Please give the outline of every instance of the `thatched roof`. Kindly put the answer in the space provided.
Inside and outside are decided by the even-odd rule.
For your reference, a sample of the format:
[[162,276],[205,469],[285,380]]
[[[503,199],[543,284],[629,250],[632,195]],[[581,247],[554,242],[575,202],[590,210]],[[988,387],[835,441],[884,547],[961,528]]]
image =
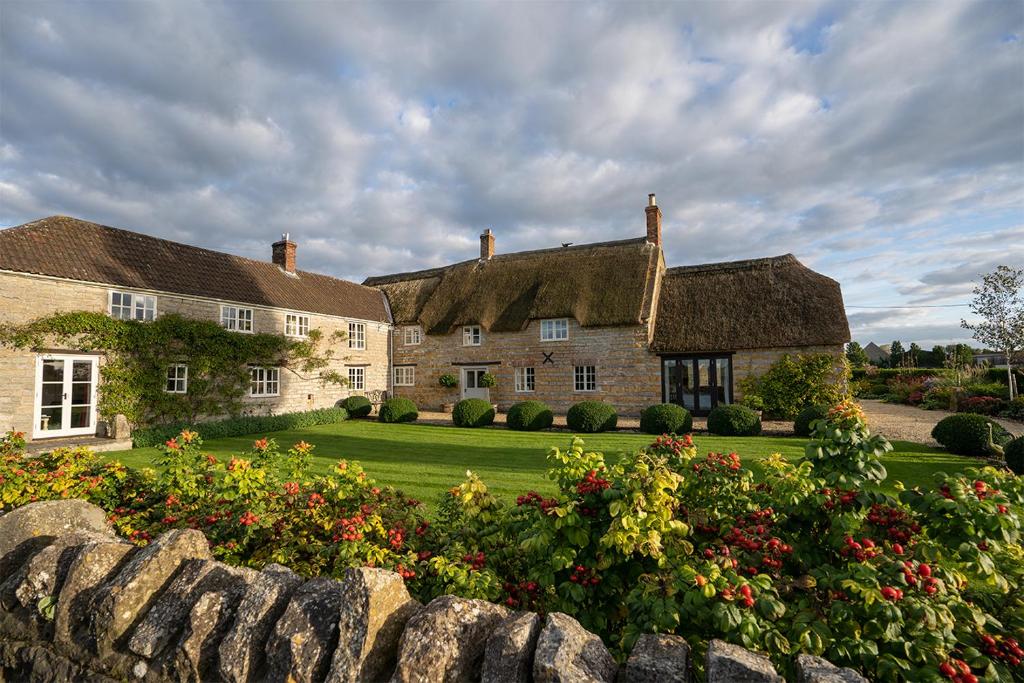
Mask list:
[[842,344],[851,339],[839,283],[804,266],[791,254],[770,258],[666,269],[661,287],[652,352],[710,352],[760,348]]
[[379,291],[345,280],[306,271],[286,273],[275,264],[209,250],[65,216],[52,216],[19,226],[0,230],[0,269],[132,288],[136,288],[307,312],[385,322],[389,321],[385,303]]
[[652,290],[660,258],[660,250],[644,238],[497,255],[488,260],[472,260],[430,270],[368,278],[363,284],[381,288],[386,294],[396,324],[420,324],[427,334],[447,334],[463,324],[478,324],[488,331],[515,331],[524,329],[531,319],[574,317],[583,327],[636,325],[649,316]]

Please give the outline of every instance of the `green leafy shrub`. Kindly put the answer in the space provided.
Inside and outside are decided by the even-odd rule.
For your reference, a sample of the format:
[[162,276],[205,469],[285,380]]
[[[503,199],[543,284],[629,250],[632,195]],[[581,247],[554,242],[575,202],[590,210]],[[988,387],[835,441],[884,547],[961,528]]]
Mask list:
[[395,423],[414,422],[418,417],[418,413],[416,405],[408,398],[397,397],[389,399],[382,404],[378,415],[380,422],[391,423]]
[[1020,421],[1024,421],[1024,396],[1019,396],[1005,404],[999,414],[1003,417]]
[[485,388],[494,388],[497,384],[497,379],[492,373],[488,372],[479,377],[479,383],[480,387]]
[[469,398],[460,401],[455,405],[452,414],[453,423],[457,426],[470,428],[488,426],[494,423],[495,412],[491,402],[478,398]]
[[1020,436],[1010,441],[1004,448],[1004,455],[1009,469],[1018,475],[1024,476],[1024,436]]
[[722,405],[713,409],[710,413],[707,420],[707,428],[710,433],[722,436],[755,436],[761,433],[761,418],[753,410],[741,405]]
[[840,402],[846,395],[850,369],[845,357],[839,358],[826,353],[805,355],[784,355],[770,367],[766,373],[758,377],[746,378],[739,383],[744,396],[757,395],[763,400],[765,414],[784,419],[794,419],[799,411],[810,404],[834,405]]
[[348,411],[350,416],[356,418],[364,417],[370,414],[372,410],[372,405],[367,397],[356,395],[345,398],[341,403],[341,407]]
[[178,423],[135,429],[132,433],[133,447],[140,448],[156,446],[164,443],[185,429],[197,432],[203,440],[305,428],[313,426],[338,423],[348,419],[349,413],[343,408],[326,408],[306,411],[264,416],[244,416],[194,424]]
[[572,406],[567,413],[566,419],[568,427],[573,431],[583,433],[593,433],[614,430],[617,424],[617,414],[613,406],[603,402],[595,401],[583,401]]
[[989,443],[989,425],[992,425],[992,441],[998,445],[1005,445],[1012,437],[1003,427],[982,415],[965,413],[959,413],[947,417],[939,421],[932,430],[931,436],[949,451],[956,454],[976,456],[985,456],[990,454]]
[[809,437],[811,434],[811,424],[818,420],[824,419],[829,413],[829,407],[820,405],[810,405],[801,410],[794,420],[794,435],[801,437]]
[[743,405],[755,411],[764,411],[765,407],[765,403],[763,398],[756,394],[746,394],[737,402],[741,405]]
[[453,388],[458,386],[458,378],[456,375],[449,373],[444,373],[439,378],[439,385],[446,388]]
[[506,422],[509,429],[520,431],[536,431],[549,428],[553,423],[554,417],[552,412],[547,405],[539,401],[525,401],[512,405],[507,412]]
[[950,410],[951,407],[955,407],[956,388],[949,386],[936,386],[925,390],[920,407],[929,410]]
[[974,397],[988,397],[1005,400],[1009,398],[1009,389],[1007,385],[1003,383],[993,382],[980,382],[966,385],[964,388],[968,395]]
[[641,413],[640,427],[642,431],[648,434],[686,434],[692,430],[692,417],[688,410],[678,405],[669,403],[650,406]]

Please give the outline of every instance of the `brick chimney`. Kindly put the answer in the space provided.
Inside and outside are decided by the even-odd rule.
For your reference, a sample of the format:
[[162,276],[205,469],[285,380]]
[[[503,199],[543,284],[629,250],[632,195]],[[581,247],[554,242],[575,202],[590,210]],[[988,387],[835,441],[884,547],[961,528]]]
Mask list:
[[480,235],[480,260],[489,260],[494,256],[495,250],[495,237],[490,229],[486,229],[484,233]]
[[289,273],[294,273],[296,268],[296,243],[290,241],[288,233],[284,233],[281,240],[272,244],[272,262],[284,270]]
[[660,246],[662,229],[661,230],[662,214],[660,208],[657,206],[655,193],[648,194],[649,201],[648,205],[645,209],[646,217],[647,241],[653,244]]

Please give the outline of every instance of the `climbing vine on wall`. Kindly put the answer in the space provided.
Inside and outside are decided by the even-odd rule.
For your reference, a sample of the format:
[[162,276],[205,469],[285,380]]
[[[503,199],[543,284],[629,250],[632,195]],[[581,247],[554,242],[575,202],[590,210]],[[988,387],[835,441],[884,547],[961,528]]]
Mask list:
[[[325,337],[320,329],[310,330],[308,338],[297,340],[274,334],[241,334],[223,329],[215,322],[168,314],[150,322],[114,319],[100,312],[70,312],[51,315],[25,324],[0,326],[0,345],[18,349],[43,349],[57,346],[104,352],[107,360],[101,366],[101,381],[97,409],[104,419],[123,413],[133,425],[172,421],[192,421],[205,416],[225,414],[236,415],[242,411],[250,380],[249,366],[274,366],[304,378],[316,378],[323,385],[346,383],[346,379],[330,367],[334,348],[338,348],[347,335],[339,331]],[[168,365],[182,363],[188,366],[187,393],[179,394],[165,392]]]

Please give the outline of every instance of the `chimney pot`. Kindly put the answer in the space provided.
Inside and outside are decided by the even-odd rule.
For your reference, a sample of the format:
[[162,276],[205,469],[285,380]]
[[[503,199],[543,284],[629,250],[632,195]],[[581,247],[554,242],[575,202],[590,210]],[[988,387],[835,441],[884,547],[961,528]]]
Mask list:
[[660,209],[656,203],[656,198],[654,193],[648,194],[649,204],[645,209],[646,217],[647,241],[656,245],[661,246],[662,220],[662,214]]
[[494,256],[495,250],[495,237],[490,229],[486,229],[480,236],[480,260],[489,260]]
[[284,270],[289,273],[294,273],[296,269],[296,252],[297,244],[291,241],[289,233],[283,233],[281,240],[272,244],[272,262]]

